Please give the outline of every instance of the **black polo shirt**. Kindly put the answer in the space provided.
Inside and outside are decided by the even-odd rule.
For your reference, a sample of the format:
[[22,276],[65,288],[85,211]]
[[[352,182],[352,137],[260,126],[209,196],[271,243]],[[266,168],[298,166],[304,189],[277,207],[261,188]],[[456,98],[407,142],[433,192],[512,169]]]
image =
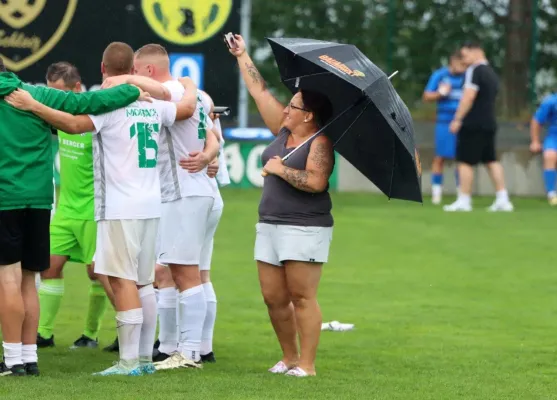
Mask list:
[[495,112],[495,106],[499,85],[499,78],[491,66],[486,62],[476,64],[471,65],[466,71],[464,87],[473,89],[478,92],[476,97],[470,110],[463,120],[462,125],[465,128],[478,128],[496,131],[497,127]]

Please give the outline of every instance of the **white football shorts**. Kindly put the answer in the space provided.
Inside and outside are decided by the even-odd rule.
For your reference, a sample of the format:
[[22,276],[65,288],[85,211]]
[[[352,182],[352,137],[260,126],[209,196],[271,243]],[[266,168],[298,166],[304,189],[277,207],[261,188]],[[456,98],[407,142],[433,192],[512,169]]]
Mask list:
[[158,217],[153,219],[121,220],[103,220],[97,222],[97,240],[95,256],[95,273],[134,281],[139,285],[147,285],[153,283],[156,257],[155,247],[159,223]]

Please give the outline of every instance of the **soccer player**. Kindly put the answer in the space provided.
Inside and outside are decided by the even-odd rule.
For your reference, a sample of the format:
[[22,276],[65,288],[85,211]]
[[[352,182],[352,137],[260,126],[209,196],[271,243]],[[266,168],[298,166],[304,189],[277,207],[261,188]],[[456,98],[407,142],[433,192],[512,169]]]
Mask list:
[[[117,326],[120,348],[120,359],[117,364],[97,374],[104,376],[111,375],[138,375],[155,372],[151,359],[156,327],[156,303],[153,284],[155,257],[155,246],[161,209],[161,196],[159,176],[157,165],[160,132],[173,124],[175,120],[182,120],[193,116],[197,99],[197,90],[191,79],[184,79],[183,95],[178,103],[156,101],[151,102],[136,102],[125,108],[97,116],[72,116],[41,105],[22,92],[13,97],[15,105],[20,96],[25,102],[22,108],[31,111],[58,128],[70,133],[93,132],[95,195],[95,219],[97,223],[97,250],[95,254],[95,273],[108,276],[115,297]],[[132,73],[134,52],[128,44],[114,41],[104,51],[101,69],[105,86],[110,86],[110,77]],[[156,81],[146,80],[145,89],[158,98],[170,98],[170,92]]]
[[[550,205],[557,206],[557,195],[556,188],[557,174],[556,170],[557,158],[557,94],[551,94],[544,99],[532,119],[530,127],[531,140],[530,149],[533,153],[537,153],[543,150],[543,157],[544,171],[543,175],[545,187],[548,199]],[[547,125],[547,134],[542,145],[540,139],[540,132],[543,125]]]
[[[161,144],[161,173],[162,211],[158,245],[159,263],[169,265],[174,283],[178,290],[178,311],[172,320],[171,306],[176,303],[176,289],[159,284],[159,310],[168,310],[160,313],[160,326],[171,338],[177,323],[179,327],[178,349],[171,348],[174,339],[161,341],[159,351],[165,353],[170,350],[172,356],[156,364],[156,369],[171,369],[183,367],[199,368],[201,359],[201,346],[203,327],[207,310],[207,288],[202,285],[199,268],[209,217],[214,204],[215,191],[208,176],[204,171],[192,173],[179,167],[178,159],[187,158],[186,167],[193,172],[203,168],[216,157],[219,147],[217,140],[212,131],[212,123],[203,107],[199,93],[195,115],[188,120],[168,128],[171,134],[163,136]],[[156,44],[148,44],[137,50],[134,63],[135,74],[150,77],[163,84],[172,92],[172,100],[175,101],[182,96],[183,89],[171,76],[169,66],[169,57],[164,47]]]
[[514,208],[509,198],[505,185],[503,166],[497,161],[496,146],[496,137],[497,125],[495,111],[495,103],[498,92],[499,82],[497,75],[488,62],[484,51],[478,43],[469,42],[462,46],[461,51],[464,61],[468,66],[465,76],[464,91],[457,110],[449,128],[452,133],[457,134],[457,146],[456,155],[460,184],[457,200],[451,204],[443,207],[446,212],[472,211],[471,195],[474,176],[474,166],[480,163],[486,165],[496,191],[496,198],[493,204],[487,210],[491,212],[511,212]]
[[[103,285],[97,278],[93,271],[92,262],[96,241],[96,223],[94,219],[94,190],[92,134],[71,135],[58,130],[61,184],[58,210],[50,224],[50,268],[41,273],[41,283],[39,288],[40,310],[41,308],[37,341],[38,348],[54,346],[53,329],[64,293],[63,267],[68,260],[86,264],[91,284],[89,292],[89,304],[85,328],[81,337],[74,342],[73,348],[85,347],[96,348],[98,344],[97,337],[107,304],[107,297]],[[81,92],[81,78],[76,67],[66,62],[51,64],[47,70],[46,78],[48,87],[66,91]]]
[[[201,252],[200,263],[200,276],[206,297],[207,309],[202,331],[200,357],[202,362],[216,362],[213,350],[213,335],[216,318],[217,301],[213,286],[210,279],[210,272],[213,248],[213,239],[222,214],[224,205],[215,179],[211,179],[215,194],[215,201],[209,217],[206,234]],[[160,321],[159,338],[155,345],[153,356],[154,361],[165,361],[177,348],[178,332],[176,320],[176,287],[168,267],[157,263],[155,273],[155,279],[160,289],[158,304]],[[212,161],[207,167],[207,175],[211,178],[217,178],[220,184],[224,186],[230,183],[225,158],[221,157]],[[220,144],[220,154],[224,149],[224,142],[218,114],[212,112],[214,106],[211,99],[206,92],[200,90],[204,110],[210,110],[209,116],[214,123],[214,132]],[[180,166],[187,171],[190,167],[187,159],[181,159]]]
[[[462,88],[464,80],[464,72],[466,67],[462,61],[460,50],[450,55],[449,66],[440,68],[433,73],[426,86],[423,96],[423,101],[433,101],[437,102],[437,108],[435,136],[435,155],[432,165],[432,200],[433,204],[440,204],[442,200],[443,184],[443,169],[445,160],[452,160],[455,158],[456,146],[456,136],[449,131],[449,125],[452,120],[457,109],[462,93]],[[456,175],[457,179],[457,188],[458,186],[458,175]]]
[[[213,350],[213,334],[216,320],[217,306],[217,300],[213,285],[210,278],[210,273],[212,257],[214,245],[214,237],[223,212],[224,205],[217,181],[223,186],[230,183],[226,165],[223,154],[224,148],[224,142],[218,116],[213,112],[214,108],[214,104],[211,98],[206,92],[202,91],[202,100],[204,109],[209,110],[209,116],[214,124],[214,131],[217,135],[220,145],[219,152],[221,156],[217,161],[216,169],[217,173],[217,177],[212,176],[208,171],[209,177],[212,177],[211,181],[215,195],[215,201],[209,216],[205,238],[201,253],[200,266],[201,282],[203,286],[206,298],[207,306],[206,316],[204,322],[201,341],[201,360],[204,362],[216,362]],[[224,165],[219,165],[219,161],[224,162]]]
[[[0,363],[0,376],[38,375],[36,343],[39,317],[39,301],[36,288],[36,274],[49,268],[49,235],[50,213],[53,201],[53,164],[51,146],[51,131],[49,125],[35,115],[16,110],[5,101],[0,100],[0,197],[0,324],[2,329],[4,361]],[[7,73],[0,58],[0,98],[7,96],[19,88],[23,88],[39,101],[51,107],[72,113],[103,113],[125,106],[138,99],[141,93],[137,88],[127,85],[112,89],[80,94],[25,84],[14,73]]]

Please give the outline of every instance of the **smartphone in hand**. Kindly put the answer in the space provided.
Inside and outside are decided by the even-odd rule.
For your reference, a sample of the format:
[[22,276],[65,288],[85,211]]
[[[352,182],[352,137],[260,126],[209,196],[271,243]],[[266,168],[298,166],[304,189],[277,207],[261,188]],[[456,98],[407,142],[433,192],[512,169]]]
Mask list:
[[229,49],[234,49],[238,48],[238,45],[237,44],[233,33],[230,32],[224,35],[224,40],[226,44]]

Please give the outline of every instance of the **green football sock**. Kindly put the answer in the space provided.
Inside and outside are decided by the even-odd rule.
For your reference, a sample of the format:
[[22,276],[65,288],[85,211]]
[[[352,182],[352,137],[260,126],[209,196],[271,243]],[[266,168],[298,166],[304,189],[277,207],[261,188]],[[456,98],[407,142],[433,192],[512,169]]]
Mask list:
[[89,305],[85,329],[83,334],[87,337],[95,340],[97,339],[103,317],[107,308],[108,302],[108,298],[101,283],[97,281],[93,281],[90,288],[89,295]]
[[52,337],[54,325],[61,303],[64,293],[64,279],[48,279],[46,280],[42,280],[39,289],[40,312],[40,316],[38,332],[43,338],[48,339]]

